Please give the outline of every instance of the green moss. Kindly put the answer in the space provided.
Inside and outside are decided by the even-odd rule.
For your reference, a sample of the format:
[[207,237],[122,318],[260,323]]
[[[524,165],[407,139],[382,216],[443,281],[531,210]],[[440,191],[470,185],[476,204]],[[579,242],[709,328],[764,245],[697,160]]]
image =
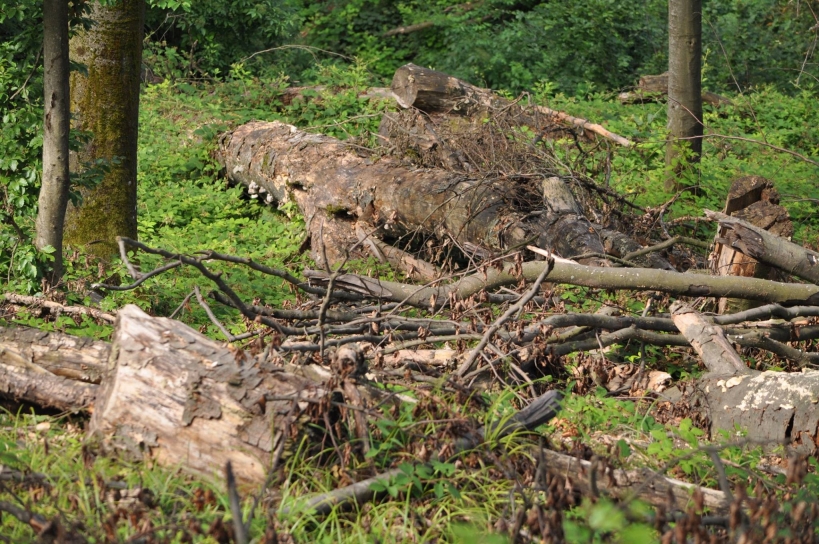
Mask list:
[[70,206],[67,214],[65,234],[65,245],[82,247],[90,254],[106,260],[116,253],[116,236],[137,237],[136,151],[138,130],[139,79],[141,61],[143,3],[137,0],[126,0],[114,5],[104,7],[95,5],[91,18],[98,22],[92,29],[72,38],[72,57],[86,65],[88,76],[74,74],[72,90],[72,104],[78,129],[93,133],[92,140],[77,154],[74,170],[101,160],[107,165],[105,175],[96,187],[81,189],[82,202],[78,207]]

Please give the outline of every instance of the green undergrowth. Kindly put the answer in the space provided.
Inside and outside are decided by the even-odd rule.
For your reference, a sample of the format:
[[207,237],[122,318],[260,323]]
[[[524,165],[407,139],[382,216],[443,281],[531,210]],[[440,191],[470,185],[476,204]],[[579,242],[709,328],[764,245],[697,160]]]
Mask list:
[[[716,488],[718,475],[707,444],[689,418],[661,423],[654,418],[656,404],[613,399],[603,393],[569,397],[557,419],[534,434],[517,434],[498,440],[489,434],[487,444],[453,458],[434,459],[465,432],[509,414],[516,403],[513,391],[467,399],[435,389],[416,396],[418,404],[403,403],[375,420],[368,433],[369,452],[365,453],[351,425],[334,425],[331,438],[319,418],[286,443],[281,466],[250,523],[250,537],[261,543],[274,527],[280,542],[512,542],[507,536],[517,512],[541,506],[547,511],[569,542],[659,542],[646,505],[634,500],[613,502],[605,498],[567,500],[562,485],[539,486],[538,445],[546,441],[574,456],[604,458],[612,468],[650,467],[659,473]],[[0,489],[0,500],[30,510],[86,537],[89,542],[123,542],[150,535],[151,542],[230,542],[231,516],[223,476],[194,478],[172,468],[100,454],[85,438],[82,419],[0,411],[0,456],[4,469],[30,475],[24,482],[6,478]],[[758,445],[744,442],[739,434],[720,437],[717,447],[728,482],[748,488],[751,497],[776,496],[783,500],[785,514],[803,500],[812,505],[819,490],[819,477],[811,473],[798,482],[789,481],[784,471],[777,472]],[[335,509],[322,517],[305,510],[304,499],[377,474],[389,468],[399,468],[399,475],[372,485],[383,497],[350,510]],[[34,541],[32,528],[5,514],[0,521],[0,534],[14,542]],[[239,488],[243,514],[247,518],[259,487]],[[530,521],[526,525],[535,537],[538,530]],[[770,519],[775,525],[781,514],[772,514]],[[287,514],[278,513],[281,506],[291,509]]]
[[[701,217],[703,209],[722,210],[731,182],[740,176],[759,175],[772,180],[782,199],[781,204],[790,212],[795,228],[794,241],[814,246],[819,235],[819,163],[819,133],[815,128],[819,122],[819,109],[815,101],[816,89],[809,87],[789,95],[768,86],[743,95],[730,95],[731,104],[716,108],[705,104],[703,155],[698,169],[684,180],[686,184],[700,186],[699,195],[685,194],[670,208],[669,218],[691,215]],[[571,164],[583,165],[599,183],[607,184],[625,194],[638,205],[657,207],[675,196],[664,190],[667,107],[665,102],[628,105],[618,103],[613,93],[597,93],[581,98],[552,93],[550,85],[541,85],[535,95],[538,101],[554,109],[601,124],[611,131],[635,141],[637,145],[628,150],[612,143],[580,144],[583,152],[555,145],[555,150]]]

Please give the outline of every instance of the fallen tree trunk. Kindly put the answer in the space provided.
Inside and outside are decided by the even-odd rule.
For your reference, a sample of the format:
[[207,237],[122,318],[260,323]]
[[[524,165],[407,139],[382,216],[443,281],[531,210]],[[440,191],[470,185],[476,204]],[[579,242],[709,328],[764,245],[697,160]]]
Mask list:
[[[396,71],[390,88],[401,108],[415,108],[426,113],[454,113],[470,116],[482,111],[507,109],[516,107],[514,103],[495,94],[490,90],[480,88],[443,73],[412,64],[408,64],[401,67]],[[519,124],[529,126],[535,130],[543,130],[545,126],[558,122],[577,127],[611,140],[625,147],[633,146],[633,142],[619,135],[613,133],[598,124],[541,106],[533,106],[533,112],[527,112],[518,106]]]
[[220,473],[229,459],[238,479],[244,482],[264,481],[276,441],[282,440],[282,422],[296,405],[306,409],[306,401],[324,398],[327,392],[321,385],[302,376],[278,371],[262,362],[246,364],[243,354],[210,339],[179,322],[164,318],[152,318],[131,304],[119,311],[112,347],[114,354],[97,396],[88,433],[99,436],[105,446],[137,458],[149,455],[163,465],[182,465],[188,471],[210,477]]
[[14,400],[20,400],[46,407],[69,412],[84,411],[93,403],[104,366],[110,350],[109,344],[80,337],[28,328],[0,328],[0,394]]
[[[618,100],[624,104],[629,104],[651,102],[655,102],[662,98],[666,97],[668,93],[668,72],[658,75],[646,75],[641,77],[636,88],[632,91],[623,92],[618,95]],[[702,91],[702,101],[714,107],[718,107],[733,104],[731,100],[715,93],[707,91]]]
[[[313,258],[323,264],[325,254],[331,263],[345,260],[345,249],[360,245],[352,225],[352,218],[374,223],[393,237],[411,233],[431,235],[500,252],[535,241],[542,247],[552,247],[560,254],[574,255],[587,253],[604,254],[605,250],[594,230],[586,228],[577,213],[559,213],[534,215],[516,210],[514,187],[499,180],[484,180],[441,170],[410,170],[403,163],[391,158],[373,159],[354,152],[342,142],[325,136],[309,134],[279,122],[253,122],[240,127],[222,137],[217,155],[232,180],[248,185],[255,184],[262,187],[279,202],[295,201],[301,209],[311,233]],[[560,180],[541,187],[542,194],[550,202],[559,200],[558,192],[567,191]],[[332,244],[324,241],[329,225],[339,226],[339,233]],[[595,257],[584,260],[589,263],[600,263],[601,259]]]
[[749,439],[769,450],[781,445],[790,446],[803,453],[813,454],[819,446],[819,412],[816,407],[819,384],[819,371],[805,371],[801,373],[761,372],[749,369],[730,346],[721,329],[684,304],[680,304],[673,311],[673,320],[701,357],[709,373],[697,381],[695,396],[700,398],[697,402],[708,408],[712,437],[716,437],[718,431],[735,432],[736,428],[747,429]]

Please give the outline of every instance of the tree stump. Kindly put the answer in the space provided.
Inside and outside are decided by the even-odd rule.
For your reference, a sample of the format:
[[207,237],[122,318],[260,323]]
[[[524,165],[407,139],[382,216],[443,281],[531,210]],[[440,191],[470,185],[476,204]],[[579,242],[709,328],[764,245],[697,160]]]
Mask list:
[[244,353],[207,338],[180,322],[164,318],[152,318],[132,304],[119,311],[108,370],[99,390],[88,432],[101,438],[104,446],[141,458],[148,456],[165,465],[180,465],[190,472],[206,476],[218,475],[229,459],[238,479],[244,482],[260,482],[264,480],[274,445],[274,438],[287,414],[292,410],[294,401],[270,399],[318,399],[326,394],[321,385],[263,362],[246,359]]
[[[727,198],[724,213],[741,219],[781,237],[790,237],[794,230],[787,211],[779,204],[779,196],[771,181],[759,176],[747,176],[734,180]],[[782,280],[781,276],[767,266],[760,264],[756,259],[735,249],[729,239],[731,229],[725,226],[721,226],[715,238],[715,248],[710,258],[711,269],[716,275],[754,277],[776,280]],[[718,310],[720,314],[748,309],[752,306],[748,301],[724,298],[720,298],[718,304]]]

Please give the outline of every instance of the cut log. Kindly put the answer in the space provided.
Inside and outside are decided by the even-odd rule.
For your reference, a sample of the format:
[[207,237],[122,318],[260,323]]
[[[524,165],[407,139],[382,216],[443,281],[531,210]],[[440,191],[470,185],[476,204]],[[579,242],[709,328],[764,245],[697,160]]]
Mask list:
[[25,401],[44,407],[73,412],[87,410],[93,403],[102,371],[110,350],[108,343],[58,333],[29,328],[0,328],[0,396],[17,401]]
[[748,438],[769,450],[782,445],[792,447],[801,452],[813,454],[819,446],[819,411],[815,408],[819,397],[819,371],[807,371],[800,373],[760,372],[749,369],[730,345],[719,327],[707,321],[698,313],[683,304],[673,309],[672,317],[674,322],[702,358],[710,373],[698,380],[695,395],[706,410],[710,420],[712,438],[716,439],[721,430],[733,436],[737,428],[748,430]]
[[747,257],[777,268],[787,274],[790,274],[819,285],[819,253],[807,249],[792,243],[785,239],[740,218],[705,210],[706,217],[719,221],[721,232],[724,232],[723,243],[740,252]]
[[104,446],[127,453],[136,458],[150,456],[162,464],[182,467],[191,472],[210,477],[219,475],[229,459],[238,480],[248,483],[264,481],[274,443],[274,436],[293,407],[293,400],[268,400],[273,396],[277,399],[320,399],[327,393],[322,386],[303,377],[269,368],[263,363],[243,360],[244,354],[203,336],[180,322],[164,318],[152,318],[132,304],[119,311],[109,367],[100,389],[89,428],[91,434],[100,437]]
[[557,122],[570,126],[574,126],[598,135],[627,147],[632,146],[633,142],[609,131],[600,125],[542,106],[536,106],[527,111],[514,103],[496,95],[489,90],[480,88],[446,74],[412,64],[408,64],[401,67],[395,72],[391,87],[398,103],[402,108],[415,108],[426,113],[444,113],[471,116],[491,110],[499,110],[516,108],[520,125],[526,125],[537,131],[541,131]]
[[[618,95],[618,100],[624,104],[632,104],[639,103],[654,102],[668,95],[668,72],[658,75],[646,75],[641,77],[637,86],[633,91],[623,92]],[[718,94],[707,91],[702,91],[702,98],[703,102],[715,107],[733,104],[731,100]]]
[[[789,237],[794,232],[787,210],[778,205],[779,196],[771,181],[759,176],[747,176],[734,180],[727,198],[724,213],[750,221],[759,228],[768,230],[781,236]],[[728,226],[721,226],[716,235],[714,251],[708,258],[712,272],[718,275],[752,277],[776,280],[783,279],[781,274],[776,274],[767,266],[761,264],[752,255],[733,247],[733,240],[726,238],[732,232]],[[722,297],[718,302],[718,312],[722,314],[747,309],[752,306],[746,302]]]
[[[294,201],[300,207],[311,229],[313,258],[323,263],[322,239],[316,226],[333,219],[348,222],[350,246],[359,245],[351,220],[361,219],[374,224],[393,236],[415,233],[438,236],[441,240],[451,237],[457,241],[500,252],[536,238],[541,247],[553,248],[560,254],[574,255],[587,253],[604,254],[604,249],[594,230],[579,222],[581,218],[573,213],[570,220],[557,213],[534,215],[517,209],[516,195],[524,188],[498,180],[483,180],[441,170],[410,170],[400,161],[389,158],[377,160],[354,152],[342,142],[329,137],[307,133],[280,122],[251,122],[223,135],[217,157],[225,166],[230,179],[248,185],[255,182],[280,202]],[[336,244],[324,243],[330,262],[335,260],[328,252],[344,250]],[[591,258],[581,261],[598,265],[600,258]],[[533,196],[542,202],[542,195]]]

